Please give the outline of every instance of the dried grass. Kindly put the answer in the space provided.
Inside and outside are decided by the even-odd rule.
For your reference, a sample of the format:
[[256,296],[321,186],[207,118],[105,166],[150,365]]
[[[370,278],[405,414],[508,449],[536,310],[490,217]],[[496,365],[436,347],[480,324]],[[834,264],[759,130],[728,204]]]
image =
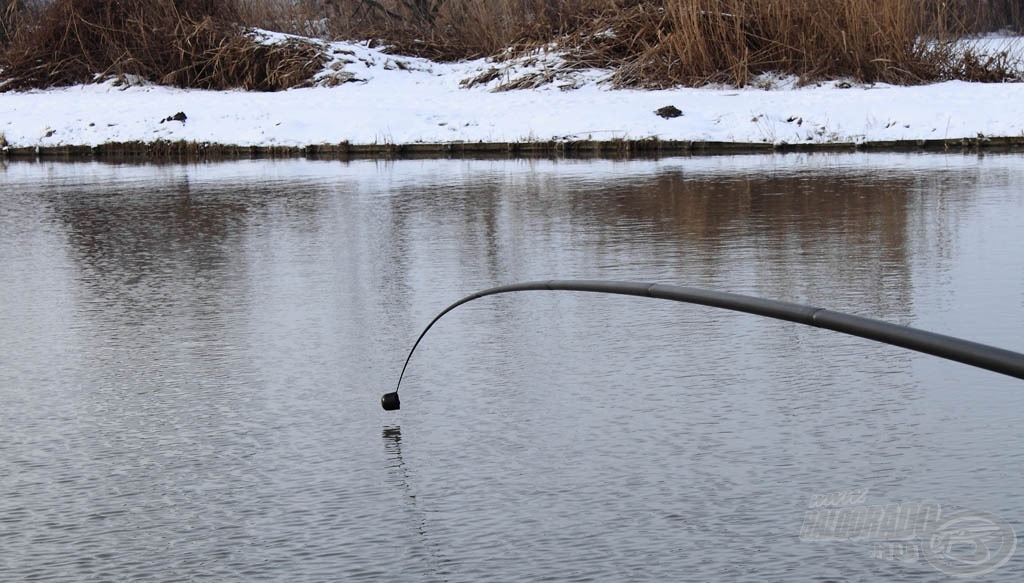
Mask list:
[[797,74],[805,83],[821,79],[847,78],[863,82],[920,83],[961,76],[974,80],[1001,80],[1016,78],[1009,59],[985,58],[953,42],[968,33],[1024,24],[1024,4],[1018,0],[814,0],[448,0],[246,0],[255,24],[296,32],[338,38],[376,39],[396,52],[446,60],[491,56],[507,57],[554,42],[569,54],[575,67],[597,66],[615,69],[614,83],[624,87],[659,87],[716,83],[744,86],[763,73]]
[[37,20],[43,4],[38,0],[0,0],[0,48],[4,48],[17,37],[29,28],[31,24]]
[[959,71],[970,71],[972,80],[1004,80],[1016,76],[1009,60],[985,59],[975,55],[965,59],[961,46],[940,36],[962,37],[963,29],[949,18],[940,19],[922,0],[725,0],[666,0],[659,2],[632,0],[603,15],[592,26],[580,31],[570,43],[578,49],[572,56],[579,65],[613,68],[616,86],[654,88],[681,85],[696,86],[713,83],[746,86],[761,74],[776,73],[797,75],[804,84],[823,79],[848,79],[869,83],[916,84],[957,77]]
[[538,46],[552,41],[581,28],[586,22],[616,5],[614,0],[492,0],[488,2],[478,2],[471,0],[435,0],[427,16],[416,16],[416,12],[396,6],[394,12],[400,17],[382,20],[379,24],[379,35],[398,50],[440,60],[452,60],[496,55],[509,48]]
[[274,90],[309,83],[324,62],[317,46],[296,42],[266,47],[241,32],[244,25],[326,39],[369,39],[401,53],[448,61],[485,56],[504,58],[554,44],[566,53],[570,67],[597,66],[614,70],[614,84],[625,87],[658,87],[720,83],[744,86],[766,73],[796,75],[804,82],[844,78],[862,82],[919,83],[955,78],[976,81],[1006,81],[1020,78],[1018,66],[1009,55],[984,55],[955,41],[968,33],[1024,24],[1024,2],[1017,0],[762,0],[343,0],[0,0],[0,39],[6,44],[0,58],[7,90],[90,82],[97,76],[136,76],[159,83],[190,87]]
[[456,60],[493,55],[510,47],[545,43],[577,29],[590,18],[615,6],[615,0],[300,0],[241,0],[248,24],[292,33],[332,39],[373,39],[391,47],[395,52],[441,60]]
[[19,35],[0,58],[6,81],[4,90],[73,85],[111,77],[136,77],[160,84],[207,89],[238,88],[267,91],[283,89],[306,83],[321,69],[324,59],[317,47],[307,43],[261,44],[243,32],[237,5],[233,1],[213,0],[122,0],[115,2],[100,0],[57,0],[41,14],[31,33]]

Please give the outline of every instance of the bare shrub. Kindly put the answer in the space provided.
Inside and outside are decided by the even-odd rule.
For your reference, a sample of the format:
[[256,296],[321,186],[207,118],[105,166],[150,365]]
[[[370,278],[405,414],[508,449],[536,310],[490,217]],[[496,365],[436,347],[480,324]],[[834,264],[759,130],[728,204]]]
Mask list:
[[116,2],[101,0],[57,0],[45,9],[31,35],[22,35],[13,41],[0,59],[6,81],[4,90],[72,85],[115,76],[136,76],[159,84],[208,89],[241,88],[255,90],[278,90],[307,82],[321,67],[324,59],[317,48],[307,43],[261,44],[245,34],[239,23],[239,12],[236,2],[221,0],[122,0]]
[[551,42],[574,30],[594,16],[615,6],[615,0],[276,0],[241,0],[247,23],[259,27],[333,39],[372,39],[392,47],[397,52],[443,60],[452,60],[494,55],[505,48]]
[[972,46],[968,45],[950,53],[948,60],[946,78],[971,82],[1000,83],[1021,80],[1021,60],[1008,50],[1004,50],[993,52],[983,52]]
[[435,0],[427,17],[408,9],[396,11],[402,17],[384,22],[381,30],[392,38],[396,48],[437,59],[448,60],[492,55],[511,47],[528,47],[552,42],[564,35],[578,29],[597,15],[615,6],[614,0],[493,0],[489,2],[476,2],[472,0]]
[[796,74],[805,82],[831,78],[847,78],[864,82],[919,83],[948,78],[961,72],[971,79],[1007,79],[1006,61],[963,54],[953,41],[974,30],[1020,19],[1022,0],[718,0],[409,0],[243,0],[256,25],[331,38],[372,39],[398,52],[445,60],[511,55],[556,42],[579,67],[597,66],[615,69],[614,81],[618,86],[651,87],[721,83],[743,86],[762,73]]
[[5,47],[19,35],[29,30],[37,19],[42,9],[42,0],[0,0],[0,48]]
[[1024,2],[1016,0],[929,0],[929,12],[934,15],[936,27],[941,30],[964,31],[971,33],[982,33],[1008,29],[1020,31],[1024,28]]
[[[1,0],[0,34],[7,45],[0,58],[7,89],[73,84],[91,81],[94,76],[136,75],[155,82],[190,87],[274,90],[306,83],[324,62],[316,47],[298,41],[272,46],[260,45],[241,32],[244,25],[320,38],[370,40],[397,52],[443,60],[511,56],[550,44],[563,50],[573,67],[596,66],[613,69],[615,85],[626,87],[659,87],[721,83],[743,86],[765,73],[794,74],[806,83],[824,79],[846,78],[862,82],[919,83],[952,78],[995,81],[1020,78],[1019,68],[1007,55],[985,56],[956,42],[969,32],[1022,24],[1023,0],[213,0]],[[45,7],[41,15],[32,14],[26,6]]]

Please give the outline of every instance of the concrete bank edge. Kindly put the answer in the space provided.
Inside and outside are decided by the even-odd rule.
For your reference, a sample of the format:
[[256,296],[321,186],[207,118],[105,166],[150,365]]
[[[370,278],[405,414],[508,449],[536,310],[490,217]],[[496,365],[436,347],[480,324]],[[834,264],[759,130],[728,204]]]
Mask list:
[[962,152],[983,151],[1000,152],[1024,150],[1024,136],[982,137],[947,139],[819,143],[750,143],[703,141],[669,141],[652,139],[636,140],[519,142],[470,142],[391,144],[352,144],[346,143],[299,146],[246,146],[178,141],[132,142],[109,143],[95,146],[70,146],[2,147],[2,157],[9,159],[115,159],[134,158],[158,160],[199,159],[306,158],[348,159],[359,158],[440,158],[465,156],[504,157],[568,156],[592,157],[749,154],[783,152]]

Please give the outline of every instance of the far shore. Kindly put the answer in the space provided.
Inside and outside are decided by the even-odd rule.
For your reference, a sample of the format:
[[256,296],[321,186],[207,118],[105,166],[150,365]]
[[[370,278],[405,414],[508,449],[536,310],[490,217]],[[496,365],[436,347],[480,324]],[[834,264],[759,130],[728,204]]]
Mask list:
[[[97,83],[41,90],[0,92],[0,149],[4,158],[64,158],[213,159],[287,157],[629,156],[787,152],[904,151],[1004,151],[1024,149],[1024,82],[984,83],[953,81],[908,86],[835,80],[803,85],[794,77],[768,76],[757,85],[740,88],[722,85],[660,89],[618,89],[609,84],[610,70],[562,69],[558,53],[539,53],[500,63],[485,59],[448,63],[391,54],[362,42],[334,42],[328,47],[335,60],[324,66],[331,76],[320,85],[274,92],[193,90],[160,86],[137,79],[106,79]],[[1021,37],[984,39],[989,52],[1024,48]],[[506,90],[537,79],[546,80],[535,87]]]

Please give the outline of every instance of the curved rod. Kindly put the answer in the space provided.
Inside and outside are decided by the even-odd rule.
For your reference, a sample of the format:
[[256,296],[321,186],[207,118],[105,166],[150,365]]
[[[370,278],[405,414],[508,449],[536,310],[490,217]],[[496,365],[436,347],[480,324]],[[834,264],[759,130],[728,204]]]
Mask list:
[[649,297],[702,305],[742,312],[813,326],[881,342],[929,354],[1018,378],[1024,380],[1024,354],[944,335],[816,307],[730,293],[652,283],[588,280],[550,280],[504,285],[480,291],[459,300],[440,312],[425,328],[415,342],[405,361],[395,391],[382,396],[382,404],[386,410],[399,409],[398,390],[412,356],[421,340],[440,318],[460,305],[485,296],[522,291],[579,291]]

